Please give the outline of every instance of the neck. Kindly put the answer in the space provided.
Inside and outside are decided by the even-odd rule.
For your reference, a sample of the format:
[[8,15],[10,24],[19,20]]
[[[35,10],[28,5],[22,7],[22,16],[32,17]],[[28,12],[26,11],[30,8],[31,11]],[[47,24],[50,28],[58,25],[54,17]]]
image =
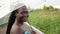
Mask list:
[[23,24],[23,22],[19,22],[16,18],[15,23],[17,26],[22,26]]

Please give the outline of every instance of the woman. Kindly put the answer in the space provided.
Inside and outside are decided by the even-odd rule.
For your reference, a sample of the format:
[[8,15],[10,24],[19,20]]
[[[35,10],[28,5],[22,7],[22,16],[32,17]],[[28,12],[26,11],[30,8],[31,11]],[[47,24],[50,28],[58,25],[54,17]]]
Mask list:
[[35,31],[32,30],[31,27],[25,27],[24,22],[26,22],[29,16],[28,11],[25,5],[23,6],[18,8],[14,10],[11,14],[8,22],[8,26],[7,29],[6,34],[36,34]]

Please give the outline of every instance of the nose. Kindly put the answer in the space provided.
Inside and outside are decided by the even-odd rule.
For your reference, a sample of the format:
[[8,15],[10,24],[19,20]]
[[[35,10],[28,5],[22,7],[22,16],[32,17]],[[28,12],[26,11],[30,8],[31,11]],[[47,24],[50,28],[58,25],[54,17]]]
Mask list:
[[29,14],[24,14],[24,17],[29,17]]

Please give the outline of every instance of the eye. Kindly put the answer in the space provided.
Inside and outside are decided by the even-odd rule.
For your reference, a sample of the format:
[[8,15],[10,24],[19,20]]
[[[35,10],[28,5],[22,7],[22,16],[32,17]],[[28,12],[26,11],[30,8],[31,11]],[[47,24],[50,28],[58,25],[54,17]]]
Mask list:
[[28,13],[28,11],[25,11],[25,13]]
[[21,14],[28,14],[28,11],[22,11]]

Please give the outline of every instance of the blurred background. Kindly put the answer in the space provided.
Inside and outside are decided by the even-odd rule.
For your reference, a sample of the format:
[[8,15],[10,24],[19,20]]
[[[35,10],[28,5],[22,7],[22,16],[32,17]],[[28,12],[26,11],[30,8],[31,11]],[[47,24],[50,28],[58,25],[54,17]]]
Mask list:
[[[28,10],[29,10],[29,18],[28,18],[28,22],[35,27],[44,33],[46,34],[60,34],[60,0],[20,0],[21,3],[24,3],[28,7]],[[9,13],[6,15],[0,18],[0,34],[5,34],[6,28],[7,27],[7,23],[10,15],[10,13]],[[15,3],[17,0],[13,0]],[[2,14],[0,16],[5,13],[2,12]],[[3,7],[3,8],[6,8],[6,7]],[[2,11],[2,10],[0,10],[0,11]],[[8,11],[5,11],[8,12]],[[0,8],[0,9],[2,9]],[[12,0],[11,0],[12,1]],[[1,13],[1,12],[0,13]],[[3,33],[4,32],[4,33]]]

